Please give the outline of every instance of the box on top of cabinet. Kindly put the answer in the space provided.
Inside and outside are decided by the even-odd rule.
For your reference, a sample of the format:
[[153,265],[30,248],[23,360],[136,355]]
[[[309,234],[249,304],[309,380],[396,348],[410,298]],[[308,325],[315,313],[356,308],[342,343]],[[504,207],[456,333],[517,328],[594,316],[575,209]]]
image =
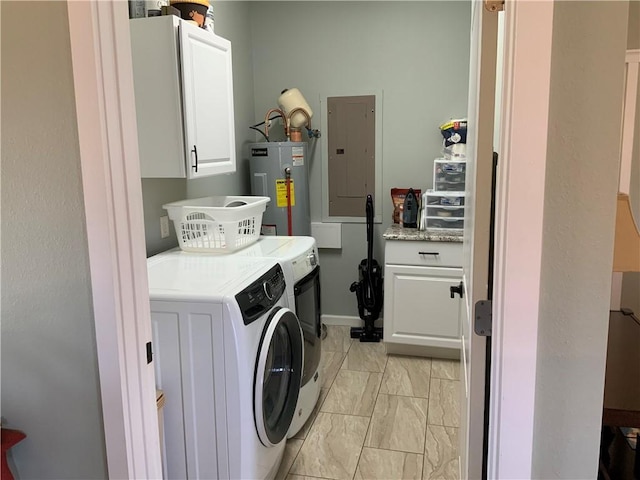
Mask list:
[[231,42],[211,32],[195,26],[173,15],[129,20],[130,26],[141,174],[142,178],[196,178],[236,171],[236,162],[231,51]]

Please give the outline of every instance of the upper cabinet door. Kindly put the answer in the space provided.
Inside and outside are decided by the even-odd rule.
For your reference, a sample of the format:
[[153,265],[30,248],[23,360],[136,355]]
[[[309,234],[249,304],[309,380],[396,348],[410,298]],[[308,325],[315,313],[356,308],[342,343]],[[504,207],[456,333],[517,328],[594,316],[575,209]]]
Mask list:
[[235,172],[236,162],[234,123],[231,43],[225,39],[181,21],[179,31],[182,57],[183,107],[185,134],[185,152],[187,160],[187,178],[195,178],[218,174]]

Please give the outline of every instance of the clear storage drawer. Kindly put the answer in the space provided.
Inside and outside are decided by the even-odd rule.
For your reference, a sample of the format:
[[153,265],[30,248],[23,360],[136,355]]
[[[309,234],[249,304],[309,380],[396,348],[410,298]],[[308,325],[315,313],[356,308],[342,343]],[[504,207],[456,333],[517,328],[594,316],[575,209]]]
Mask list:
[[444,192],[437,192],[433,190],[430,190],[423,194],[423,205],[430,206],[434,205],[449,206],[464,206],[465,202],[464,194],[458,192],[454,193]]
[[427,217],[454,218],[464,218],[464,206],[455,207],[457,206],[432,206],[426,205],[427,213]]
[[464,218],[455,218],[433,217],[427,217],[426,222],[426,226],[427,230],[432,229],[444,230],[459,229],[464,229]]
[[434,181],[441,181],[461,183],[465,183],[466,166],[466,162],[458,160],[436,159],[434,162]]

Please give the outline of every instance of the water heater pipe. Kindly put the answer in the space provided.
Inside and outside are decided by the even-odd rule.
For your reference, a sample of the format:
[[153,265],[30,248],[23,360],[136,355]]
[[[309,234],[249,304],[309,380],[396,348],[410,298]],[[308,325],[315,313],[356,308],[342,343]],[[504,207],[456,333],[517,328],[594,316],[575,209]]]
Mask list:
[[265,118],[265,136],[268,140],[269,118],[272,112],[276,112],[280,114],[283,120],[285,133],[288,140],[289,134],[288,121],[287,117],[283,110],[276,108],[272,108],[266,113]]
[[285,170],[286,186],[287,208],[287,222],[288,236],[293,236],[292,229],[292,223],[291,200],[291,192],[290,188],[291,176],[291,167],[287,167]]
[[297,107],[288,112],[286,119],[287,128],[291,134],[286,137],[292,136],[291,140],[298,142],[302,141],[302,136],[300,132],[299,128],[290,128],[291,118],[298,112],[302,113],[306,118],[307,121],[306,124],[308,130],[311,130],[311,118],[308,112],[303,107]]

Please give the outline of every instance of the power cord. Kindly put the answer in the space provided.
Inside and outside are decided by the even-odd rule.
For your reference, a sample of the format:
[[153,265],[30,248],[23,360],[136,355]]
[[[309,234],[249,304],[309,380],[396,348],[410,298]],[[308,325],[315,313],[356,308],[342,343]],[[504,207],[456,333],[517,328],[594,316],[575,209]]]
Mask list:
[[640,324],[640,320],[634,313],[630,308],[621,308],[620,311],[624,316],[630,316],[639,326]]

